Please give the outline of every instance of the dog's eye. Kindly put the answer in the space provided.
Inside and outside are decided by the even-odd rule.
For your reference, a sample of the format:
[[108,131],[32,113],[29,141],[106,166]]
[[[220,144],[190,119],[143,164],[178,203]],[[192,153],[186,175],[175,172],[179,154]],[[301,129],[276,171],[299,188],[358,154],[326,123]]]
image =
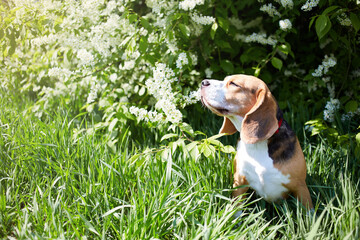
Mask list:
[[230,82],[230,85],[232,85],[236,87],[240,88],[242,87],[238,85],[234,82]]

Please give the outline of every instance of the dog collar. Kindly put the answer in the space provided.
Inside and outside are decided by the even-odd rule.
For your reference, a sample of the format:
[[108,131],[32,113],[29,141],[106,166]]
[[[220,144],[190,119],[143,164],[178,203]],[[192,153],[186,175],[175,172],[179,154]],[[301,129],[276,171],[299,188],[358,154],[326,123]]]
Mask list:
[[278,127],[280,127],[276,130],[275,134],[277,134],[278,133],[283,121],[283,118],[280,118],[278,121]]

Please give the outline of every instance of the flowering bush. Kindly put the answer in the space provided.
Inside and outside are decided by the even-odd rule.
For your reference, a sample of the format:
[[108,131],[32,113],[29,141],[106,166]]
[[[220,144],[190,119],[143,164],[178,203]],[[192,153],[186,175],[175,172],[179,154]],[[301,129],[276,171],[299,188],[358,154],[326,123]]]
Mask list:
[[[34,97],[38,102],[31,108],[40,118],[44,112],[57,106],[61,103],[72,107],[76,112],[85,110],[95,116],[95,129],[107,129],[112,136],[130,120],[136,118],[154,124],[168,123],[177,125],[183,121],[184,107],[198,101],[196,92],[202,79],[212,77],[220,79],[229,74],[244,73],[258,76],[266,82],[275,93],[282,108],[286,108],[286,102],[297,103],[300,98],[305,100],[323,120],[319,120],[323,126],[334,126],[335,111],[343,114],[342,121],[352,123],[349,130],[354,135],[356,127],[353,123],[359,120],[359,94],[360,62],[359,51],[360,9],[358,1],[293,0],[257,0],[241,1],[209,0],[146,0],[142,1],[128,0],[103,0],[59,1],[55,0],[33,1],[14,0],[1,2],[0,58],[1,66],[0,86],[3,92],[17,92]],[[336,103],[336,108],[326,102]]]

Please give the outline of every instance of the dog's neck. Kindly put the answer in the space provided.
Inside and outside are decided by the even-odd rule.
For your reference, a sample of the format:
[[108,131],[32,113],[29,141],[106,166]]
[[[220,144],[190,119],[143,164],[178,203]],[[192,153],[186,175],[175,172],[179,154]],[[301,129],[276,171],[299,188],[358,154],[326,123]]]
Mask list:
[[244,118],[240,116],[236,115],[232,115],[234,116],[227,116],[231,121],[239,133],[240,131],[241,133],[241,130],[242,122]]

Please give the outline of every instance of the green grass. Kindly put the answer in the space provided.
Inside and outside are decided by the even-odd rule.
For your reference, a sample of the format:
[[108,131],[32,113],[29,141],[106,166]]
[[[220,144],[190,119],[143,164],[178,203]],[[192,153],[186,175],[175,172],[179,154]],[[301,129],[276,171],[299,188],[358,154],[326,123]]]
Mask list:
[[[151,139],[156,139],[155,135],[162,135],[153,130],[142,130],[138,132],[127,132],[119,138],[116,151],[109,147],[105,136],[90,134],[85,131],[75,134],[74,130],[78,124],[92,124],[79,118],[74,119],[67,111],[59,111],[55,114],[48,114],[41,121],[29,113],[23,112],[25,108],[7,103],[4,99],[0,101],[0,200],[0,237],[22,239],[48,238],[81,239],[229,239],[359,239],[360,218],[359,214],[360,202],[358,179],[359,160],[352,156],[347,156],[343,150],[330,147],[326,141],[310,142],[303,133],[300,137],[308,164],[308,183],[316,209],[314,214],[308,214],[294,199],[271,205],[250,192],[248,201],[238,208],[230,203],[231,189],[231,164],[233,156],[218,152],[214,157],[194,159],[179,149],[166,159],[156,152],[141,155],[137,158],[131,158],[136,154],[144,152],[151,145],[156,145],[155,140],[147,143],[147,135],[151,135]],[[195,129],[200,129],[209,135],[216,134],[220,120],[208,113],[208,117],[191,121]],[[285,115],[293,126],[302,126],[298,116],[302,112]],[[240,219],[234,220],[232,216],[239,209],[245,210]],[[235,138],[224,137],[223,142],[232,142]],[[302,133],[301,128],[297,128],[298,132]]]

